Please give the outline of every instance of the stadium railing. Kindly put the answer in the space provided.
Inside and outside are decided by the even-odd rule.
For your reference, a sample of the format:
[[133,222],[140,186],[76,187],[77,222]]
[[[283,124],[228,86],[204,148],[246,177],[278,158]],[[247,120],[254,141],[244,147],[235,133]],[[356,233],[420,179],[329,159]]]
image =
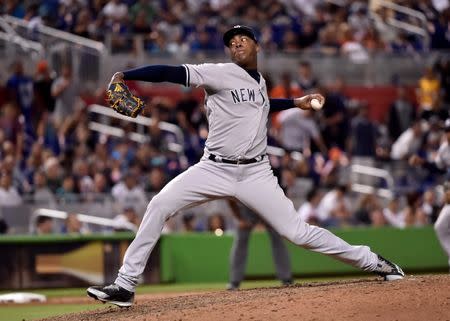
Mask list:
[[[8,15],[4,15],[0,17],[3,24],[9,25],[9,31],[13,30],[18,35],[24,39],[27,39],[40,44],[44,50],[44,56],[48,59],[53,70],[59,72],[64,64],[69,64],[72,68],[74,77],[83,89],[90,89],[95,90],[99,83],[106,81],[102,78],[106,73],[105,68],[109,67],[108,60],[109,52],[103,43],[79,36],[53,28],[42,25],[32,27],[29,22]],[[31,54],[28,58],[32,59]]]
[[[430,36],[427,29],[428,22],[426,16],[422,12],[391,2],[393,1],[379,0],[371,0],[370,2],[371,12],[370,10],[371,17],[381,23],[387,24],[389,26],[399,30],[405,32],[417,35],[424,39],[425,48],[429,48]],[[389,16],[385,19],[379,14],[378,9],[387,9],[391,10],[397,14],[409,18],[407,19],[401,20],[393,16]],[[405,20],[417,21],[417,25],[405,21]]]
[[45,208],[39,208],[34,211],[31,216],[29,224],[29,231],[31,234],[35,234],[36,222],[38,217],[43,216],[49,217],[55,219],[61,220],[65,220],[70,214],[75,214],[77,218],[81,223],[98,226],[99,230],[111,229],[122,228],[126,228],[133,232],[136,228],[133,224],[126,225],[126,222],[121,222],[120,227],[115,220],[108,218],[101,217],[97,216],[74,212],[70,212],[51,209]]
[[[138,117],[134,118],[127,117],[117,113],[109,107],[102,106],[97,104],[89,105],[87,110],[91,113],[98,114],[100,122],[95,120],[90,120],[88,127],[91,130],[101,133],[118,137],[124,137],[126,133],[123,129],[115,127],[110,125],[110,119],[113,118],[134,123],[138,125],[135,132],[127,133],[130,139],[139,143],[146,143],[151,139],[149,135],[144,135],[145,128],[154,124],[155,120],[149,117],[139,115]],[[170,142],[168,146],[169,150],[174,152],[182,156],[184,153],[183,147],[184,139],[184,135],[180,127],[174,124],[162,121],[157,123],[161,130],[173,134],[176,139],[176,142]]]

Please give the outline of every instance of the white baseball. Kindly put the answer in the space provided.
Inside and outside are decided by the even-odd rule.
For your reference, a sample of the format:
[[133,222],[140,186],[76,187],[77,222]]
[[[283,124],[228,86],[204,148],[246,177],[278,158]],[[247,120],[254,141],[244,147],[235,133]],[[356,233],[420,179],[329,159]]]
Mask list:
[[310,103],[312,108],[316,110],[320,110],[323,106],[319,100],[315,98],[310,101]]

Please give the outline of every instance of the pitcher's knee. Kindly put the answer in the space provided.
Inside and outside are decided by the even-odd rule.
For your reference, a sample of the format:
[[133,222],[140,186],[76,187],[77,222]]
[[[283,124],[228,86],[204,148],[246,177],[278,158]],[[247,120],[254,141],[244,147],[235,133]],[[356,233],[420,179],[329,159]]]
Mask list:
[[170,205],[168,201],[164,200],[164,197],[160,197],[159,195],[155,195],[149,203],[147,207],[146,214],[162,216],[160,217],[165,220],[169,218],[169,217],[173,212]]
[[309,226],[307,223],[301,221],[296,224],[291,226],[288,226],[278,231],[282,236],[286,238],[290,241],[297,245],[304,245],[306,238],[305,239],[306,232]]

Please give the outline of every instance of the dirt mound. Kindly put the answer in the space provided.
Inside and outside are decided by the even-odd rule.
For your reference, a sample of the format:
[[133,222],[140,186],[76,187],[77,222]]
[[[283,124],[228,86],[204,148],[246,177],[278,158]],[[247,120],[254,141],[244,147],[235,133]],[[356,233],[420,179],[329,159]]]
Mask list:
[[373,278],[338,282],[300,284],[290,287],[263,288],[230,292],[224,291],[154,298],[145,295],[137,297],[137,304],[127,309],[109,307],[93,311],[43,319],[47,321],[124,321],[181,320],[185,321],[234,320],[277,320],[293,320],[316,321],[322,320],[347,321],[359,320],[436,321],[450,321],[450,275],[433,275],[429,276],[409,276],[404,280],[392,282],[384,282]]

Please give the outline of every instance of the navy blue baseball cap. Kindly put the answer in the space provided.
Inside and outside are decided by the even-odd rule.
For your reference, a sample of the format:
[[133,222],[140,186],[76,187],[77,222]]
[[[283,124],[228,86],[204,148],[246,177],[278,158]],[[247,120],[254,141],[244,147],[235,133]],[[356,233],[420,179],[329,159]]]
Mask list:
[[236,35],[243,35],[247,36],[251,39],[257,43],[258,42],[256,38],[255,34],[252,28],[249,27],[244,25],[236,25],[224,33],[223,37],[223,41],[225,46],[229,47],[229,43],[232,38]]

